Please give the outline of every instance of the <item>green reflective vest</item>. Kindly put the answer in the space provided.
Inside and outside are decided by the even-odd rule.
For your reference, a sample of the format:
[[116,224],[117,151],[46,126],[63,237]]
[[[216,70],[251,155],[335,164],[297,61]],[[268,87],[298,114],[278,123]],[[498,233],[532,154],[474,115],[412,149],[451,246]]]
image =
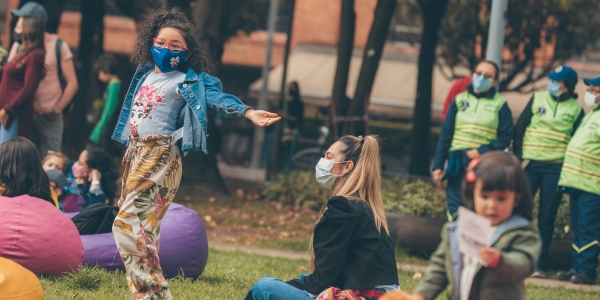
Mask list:
[[454,151],[471,149],[475,149],[483,145],[489,144],[493,140],[497,139],[497,131],[499,123],[499,112],[506,101],[500,93],[496,93],[493,99],[483,98],[478,98],[468,92],[463,92],[456,96],[455,103],[457,106],[457,112],[455,120],[455,128],[450,151]]
[[583,108],[572,98],[564,101],[556,102],[548,92],[534,93],[531,111],[532,115],[530,124],[527,128],[523,139],[522,158],[525,159],[541,161],[550,161],[563,159],[565,154],[566,149],[573,133],[573,126]]
[[587,192],[600,195],[600,110],[596,110],[589,113],[582,121],[568,145],[565,156],[559,183],[560,186],[575,188]]

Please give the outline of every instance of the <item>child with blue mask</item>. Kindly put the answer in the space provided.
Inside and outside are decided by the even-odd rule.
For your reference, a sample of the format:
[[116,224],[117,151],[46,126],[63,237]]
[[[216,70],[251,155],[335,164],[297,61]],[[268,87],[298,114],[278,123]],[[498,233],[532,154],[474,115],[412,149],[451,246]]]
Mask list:
[[490,61],[482,61],[475,67],[471,85],[467,86],[467,91],[458,94],[450,104],[439,138],[432,170],[434,181],[440,186],[442,180],[447,180],[446,191],[447,195],[448,217],[450,221],[462,202],[460,190],[466,167],[471,160],[478,157],[482,154],[494,150],[503,150],[509,146],[512,138],[513,124],[512,114],[503,96],[496,90],[495,86],[500,75],[500,71],[497,65]]
[[548,74],[549,81],[547,91],[537,92],[533,95],[520,116],[516,125],[513,138],[513,153],[522,160],[524,169],[533,194],[540,192],[538,215],[538,224],[543,244],[540,258],[533,277],[538,278],[545,278],[548,266],[547,257],[553,234],[556,216],[563,194],[558,187],[558,183],[568,143],[584,117],[584,110],[576,100],[578,95],[574,92],[578,79],[577,73],[571,67],[560,65]]
[[145,15],[140,26],[140,32],[131,56],[131,61],[139,66],[130,85],[112,138],[129,146],[122,161],[125,168],[121,196],[118,202],[120,210],[113,224],[113,234],[126,270],[128,286],[135,299],[173,299],[168,284],[163,275],[158,256],[161,222],[177,192],[182,174],[181,158],[192,149],[207,152],[206,142],[209,111],[234,119],[248,119],[258,126],[269,126],[280,120],[277,114],[250,108],[234,96],[224,93],[220,80],[208,73],[212,66],[207,50],[202,47],[199,36],[185,14],[178,9],[152,11]]

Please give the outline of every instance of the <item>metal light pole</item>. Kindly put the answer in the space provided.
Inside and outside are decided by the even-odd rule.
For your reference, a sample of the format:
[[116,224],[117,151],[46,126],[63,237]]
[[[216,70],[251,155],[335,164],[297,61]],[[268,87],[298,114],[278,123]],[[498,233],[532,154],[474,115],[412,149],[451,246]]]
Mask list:
[[495,63],[501,68],[502,56],[505,33],[505,21],[508,4],[508,0],[492,0],[491,17],[488,38],[486,59]]
[[[258,104],[258,110],[267,110],[268,84],[268,75],[270,68],[273,44],[273,39],[277,17],[279,0],[270,0],[270,4],[267,29],[268,27],[268,37],[266,47],[266,52],[265,61],[262,72],[263,87],[262,88]],[[264,127],[255,127],[254,133],[252,154],[251,161],[251,168],[258,168],[260,165],[262,149],[264,143],[265,133]]]

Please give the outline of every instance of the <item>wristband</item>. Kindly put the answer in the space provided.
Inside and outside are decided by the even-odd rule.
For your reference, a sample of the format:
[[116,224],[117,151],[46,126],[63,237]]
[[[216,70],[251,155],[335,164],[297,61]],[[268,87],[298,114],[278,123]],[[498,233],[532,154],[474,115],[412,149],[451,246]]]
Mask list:
[[93,185],[98,185],[99,186],[100,185],[100,181],[96,180],[94,180],[90,183]]

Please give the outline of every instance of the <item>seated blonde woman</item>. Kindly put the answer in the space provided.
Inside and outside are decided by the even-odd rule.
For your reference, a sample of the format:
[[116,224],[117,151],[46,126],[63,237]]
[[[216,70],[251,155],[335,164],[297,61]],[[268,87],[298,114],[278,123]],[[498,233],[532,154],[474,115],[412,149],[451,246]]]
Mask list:
[[347,297],[351,294],[354,298],[376,299],[385,292],[399,289],[394,249],[389,233],[380,191],[381,175],[381,163],[378,140],[372,136],[362,137],[344,136],[331,146],[316,167],[316,180],[325,187],[332,190],[332,197],[328,200],[321,218],[315,226],[312,243],[311,273],[286,282],[266,276],[256,282],[246,296],[245,300],[305,300],[321,298],[326,299],[338,299],[343,293]]

